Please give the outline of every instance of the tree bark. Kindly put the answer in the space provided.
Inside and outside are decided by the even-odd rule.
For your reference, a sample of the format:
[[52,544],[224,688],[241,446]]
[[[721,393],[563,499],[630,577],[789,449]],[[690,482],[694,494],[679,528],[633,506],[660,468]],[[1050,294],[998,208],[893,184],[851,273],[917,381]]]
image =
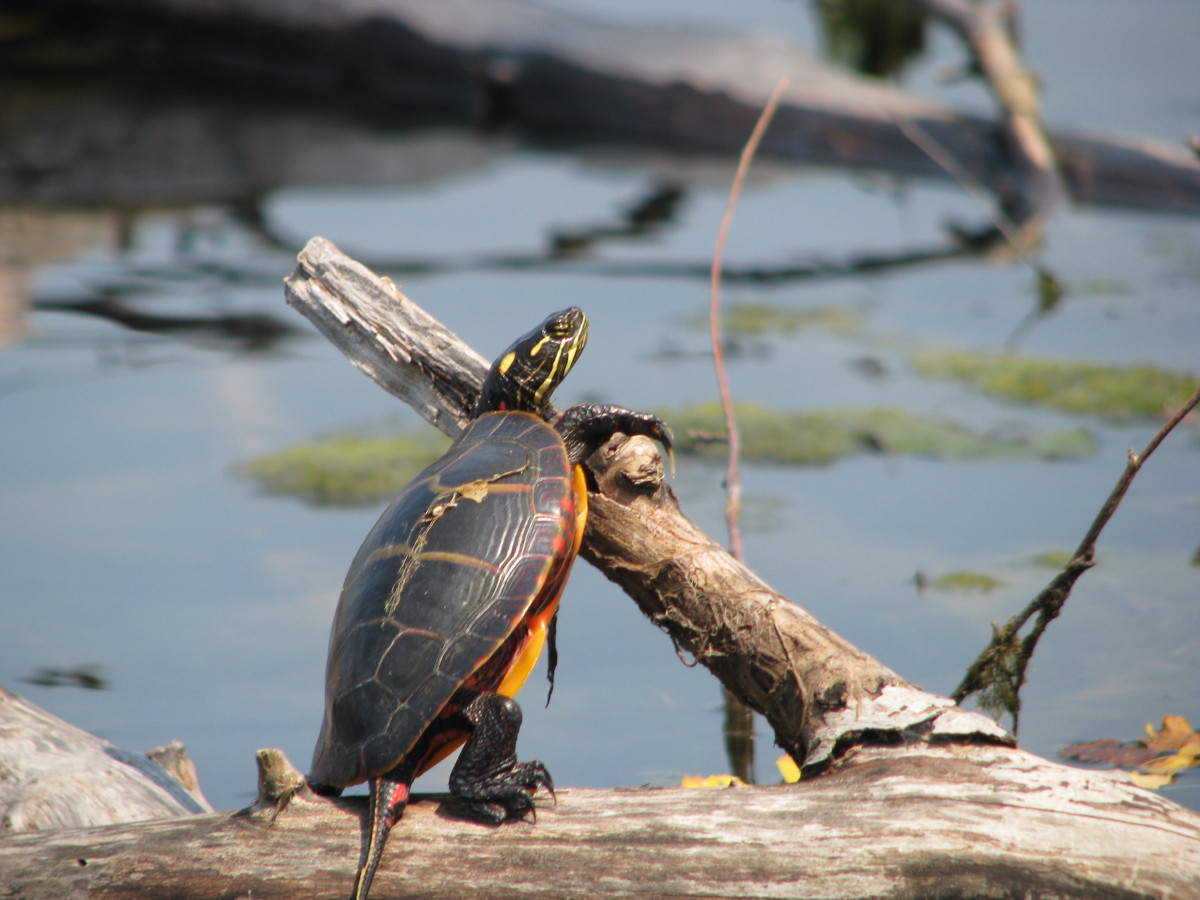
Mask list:
[[[560,790],[556,804],[539,805],[536,822],[488,828],[455,817],[451,800],[419,796],[393,831],[373,890],[378,897],[465,898],[728,897],[920,900],[1029,897],[1086,899],[1195,898],[1200,862],[1200,818],[1150,792],[1131,788],[1099,773],[1059,766],[1009,747],[863,748],[834,772],[800,785],[716,789]],[[245,810],[166,821],[17,835],[0,840],[0,895],[30,900],[148,898],[344,898],[349,890],[361,840],[362,798],[326,801],[301,788],[287,801],[300,776],[280,776],[281,753],[260,752],[275,773],[259,802]]]

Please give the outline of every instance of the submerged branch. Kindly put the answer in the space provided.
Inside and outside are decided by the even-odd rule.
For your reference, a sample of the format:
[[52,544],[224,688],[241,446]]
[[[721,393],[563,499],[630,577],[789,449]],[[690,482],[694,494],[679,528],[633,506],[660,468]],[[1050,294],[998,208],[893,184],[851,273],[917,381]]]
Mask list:
[[1011,185],[998,184],[994,188],[1009,219],[1019,226],[1015,245],[1028,248],[1038,239],[1048,213],[1064,198],[1065,190],[1056,153],[1043,125],[1037,78],[1025,67],[1013,36],[1015,4],[993,0],[907,0],[912,4],[939,18],[958,34],[972,54],[974,65],[988,85],[999,107],[1006,151],[1014,165],[1016,177]]
[[[1019,727],[1020,689],[1023,685],[1028,664],[1045,629],[1060,613],[1077,579],[1094,565],[1097,539],[1116,511],[1136,475],[1148,458],[1171,432],[1200,402],[1198,390],[1167,420],[1139,455],[1130,450],[1126,467],[1068,563],[1021,612],[1013,616],[1001,627],[994,628],[992,641],[968,668],[962,681],[950,696],[958,703],[976,692],[987,692],[986,696],[1012,716],[1014,733]],[[1036,615],[1036,619],[1027,636],[1019,637],[1021,629]]]

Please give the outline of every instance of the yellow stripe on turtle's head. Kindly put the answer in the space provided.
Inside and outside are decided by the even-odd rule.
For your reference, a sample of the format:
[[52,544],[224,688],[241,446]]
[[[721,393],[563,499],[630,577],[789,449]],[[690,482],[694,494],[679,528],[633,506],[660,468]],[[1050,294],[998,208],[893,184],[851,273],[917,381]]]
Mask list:
[[495,410],[521,410],[541,415],[552,394],[574,365],[587,340],[588,322],[586,315],[576,306],[552,314],[539,326],[514,342],[496,361],[489,370],[472,416]]

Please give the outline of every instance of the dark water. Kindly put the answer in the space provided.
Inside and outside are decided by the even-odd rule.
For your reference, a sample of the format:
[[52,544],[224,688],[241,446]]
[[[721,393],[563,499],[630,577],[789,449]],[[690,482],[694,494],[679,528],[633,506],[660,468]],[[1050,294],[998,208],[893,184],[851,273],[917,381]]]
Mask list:
[[[708,307],[704,279],[605,276],[587,268],[494,267],[489,255],[538,255],[550,230],[609,222],[663,176],[684,177],[687,191],[678,219],[648,239],[605,243],[602,262],[708,259],[733,165],[728,159],[684,170],[676,159],[582,151],[555,153],[448,130],[395,139],[392,176],[363,186],[351,170],[337,184],[299,177],[264,198],[258,222],[231,205],[204,203],[131,215],[52,204],[0,210],[6,229],[3,293],[33,305],[7,314],[9,341],[0,351],[0,683],[130,750],[183,739],[214,806],[242,806],[253,793],[255,748],[278,745],[303,768],[319,725],[327,628],[344,570],[379,509],[316,510],[289,499],[266,498],[232,473],[240,461],[336,430],[419,421],[352,368],[283,303],[280,284],[306,238],[320,233],[362,259],[437,261],[439,272],[393,272],[406,291],[489,357],[552,309],[578,303],[594,321],[587,354],[560,393],[561,403],[597,398],[644,408],[676,406],[716,396],[703,332],[683,324]],[[1025,327],[1036,300],[1031,269],[1021,262],[972,260],[850,278],[726,289],[726,302],[769,302],[788,309],[836,306],[857,316],[857,329],[771,337],[732,365],[735,395],[788,409],[893,405],[990,429],[1089,428],[1099,451],[1084,462],[957,463],[868,455],[821,468],[746,467],[748,562],[769,582],[898,672],[934,691],[950,692],[997,622],[1024,605],[1052,574],[1027,563],[1033,553],[1074,548],[1120,472],[1128,449],[1141,447],[1157,427],[1026,408],[914,375],[908,359],[920,347],[1000,350],[1016,335],[1027,354],[1190,370],[1200,368],[1200,221],[1091,209],[1061,209],[1048,230],[1043,260],[1069,287],[1056,314]],[[1193,426],[1175,433],[1148,465],[1100,542],[1100,565],[1084,577],[1035,656],[1022,719],[1023,745],[1052,757],[1064,744],[1103,736],[1129,740],[1170,712],[1200,723],[1194,668],[1199,648],[1200,442]],[[555,702],[543,710],[540,680],[526,687],[522,753],[544,759],[562,785],[672,784],[685,774],[725,771],[718,686],[705,671],[681,666],[670,645],[614,587],[581,563],[563,602]],[[1194,3],[1152,3],[1132,25],[1121,3],[1029,3],[1025,30],[1030,61],[1044,76],[1050,121],[1174,140],[1196,127],[1200,106]],[[773,165],[747,186],[726,254],[730,263],[772,262],[932,243],[946,218],[979,221],[979,209],[953,184],[927,185]],[[713,535],[723,535],[720,467],[684,459],[675,484],[686,511]],[[988,571],[1004,583],[985,595],[914,591],[914,572]],[[99,692],[22,683],[41,667],[99,664],[109,687]],[[954,52],[943,38],[913,77],[921,88]],[[779,28],[802,16],[795,4],[763,4],[763,24]],[[755,763],[760,779],[773,780],[775,751],[764,726]],[[1200,809],[1194,776],[1169,794]],[[958,90],[953,99],[987,109],[979,91]],[[713,3],[706,15],[729,19],[733,5]],[[359,149],[393,139],[368,133]]]

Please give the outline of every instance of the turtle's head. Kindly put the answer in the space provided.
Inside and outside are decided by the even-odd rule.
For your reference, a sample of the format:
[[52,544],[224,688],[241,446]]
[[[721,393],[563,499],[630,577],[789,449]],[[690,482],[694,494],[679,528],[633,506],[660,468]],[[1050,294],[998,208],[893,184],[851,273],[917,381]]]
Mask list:
[[542,414],[553,392],[569,372],[586,344],[588,329],[588,321],[584,312],[575,306],[551,315],[539,326],[514,342],[493,364],[486,375],[481,393],[472,415],[477,416],[490,411],[518,410]]

